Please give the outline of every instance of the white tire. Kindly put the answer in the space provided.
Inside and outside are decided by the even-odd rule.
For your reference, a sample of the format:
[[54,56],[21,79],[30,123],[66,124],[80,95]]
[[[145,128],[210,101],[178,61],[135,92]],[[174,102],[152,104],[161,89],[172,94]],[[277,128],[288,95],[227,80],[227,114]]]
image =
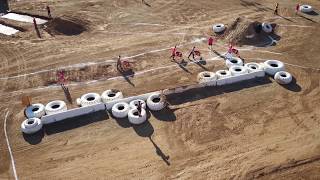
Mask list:
[[226,62],[226,66],[229,68],[232,66],[236,65],[241,66],[243,66],[243,61],[239,58],[237,58],[233,57],[232,60],[228,60],[227,58]]
[[76,104],[79,106],[81,106],[81,99],[79,98],[76,99]]
[[248,73],[248,69],[246,67],[242,66],[239,66],[235,65],[231,67],[230,67],[229,71],[231,72],[231,75],[236,76],[237,76],[241,75],[246,74]]
[[95,93],[88,93],[84,95],[80,98],[81,100],[81,106],[84,107],[93,105],[100,104],[101,102],[101,98],[99,94]]
[[280,84],[288,84],[292,82],[292,75],[289,73],[285,71],[279,71],[281,72],[277,72],[274,77],[274,78],[276,81],[277,82]]
[[284,71],[285,69],[284,65],[281,61],[275,60],[268,60],[264,62],[264,68],[266,73],[273,76],[278,72],[280,71]]
[[247,68],[249,72],[253,72],[261,70],[263,70],[263,68],[260,64],[256,63],[247,63],[243,66],[247,67]]
[[262,23],[262,27],[263,31],[267,33],[271,33],[273,30],[273,29],[270,23]]
[[40,118],[45,115],[45,106],[43,104],[37,103],[38,104],[33,104],[27,107],[25,111],[26,115],[28,118],[32,118],[37,117],[35,118]]
[[45,107],[45,111],[47,115],[50,115],[59,113],[63,112],[67,110],[67,107],[65,102],[60,100],[56,100],[56,101],[49,102]]
[[112,108],[112,115],[116,118],[123,118],[127,117],[129,110],[130,109],[128,104],[124,102],[118,102],[120,103],[116,103]]
[[101,96],[102,102],[107,103],[107,102],[119,99],[122,99],[123,97],[123,96],[122,92],[114,90],[107,90],[103,92]]
[[150,95],[147,100],[147,105],[150,110],[154,111],[158,111],[162,110],[165,106],[165,104],[163,100],[162,98],[161,100],[161,94],[157,93]]
[[130,111],[129,109],[128,116],[129,122],[133,124],[137,124],[136,125],[144,123],[147,119],[146,109],[145,111],[145,109],[141,109],[141,116],[138,115],[138,109],[131,109]]
[[32,134],[37,132],[41,129],[43,125],[40,119],[38,118],[32,118],[28,119],[22,122],[21,127],[21,131],[26,134]]
[[214,24],[213,27],[213,31],[216,33],[220,33],[224,31],[225,29],[225,25],[223,24]]
[[313,10],[312,6],[308,5],[301,5],[300,7],[300,11],[304,13],[309,13],[313,11]]
[[212,81],[217,80],[217,77],[215,73],[213,72],[206,71],[199,73],[197,78],[199,83],[204,83]]
[[134,100],[129,103],[129,105],[130,109],[134,109],[138,107],[138,103],[140,102],[143,109],[146,109],[146,102],[144,100],[138,99],[136,100]]
[[216,76],[217,74],[218,79],[222,79],[227,78],[231,76],[231,72],[227,70],[219,70],[216,72]]

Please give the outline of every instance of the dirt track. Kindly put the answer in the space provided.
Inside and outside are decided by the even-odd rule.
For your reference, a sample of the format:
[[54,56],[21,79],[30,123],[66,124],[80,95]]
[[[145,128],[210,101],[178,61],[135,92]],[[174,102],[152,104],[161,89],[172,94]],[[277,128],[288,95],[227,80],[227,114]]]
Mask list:
[[[25,29],[13,37],[0,36],[0,95],[2,99],[0,126],[0,179],[13,179],[12,168],[3,130],[4,115],[8,110],[7,129],[19,179],[250,179],[254,178],[269,179],[320,179],[320,61],[319,57],[320,37],[320,15],[311,15],[301,14],[297,17],[292,10],[295,4],[287,0],[280,3],[282,17],[272,15],[273,1],[232,1],[200,0],[192,2],[181,0],[166,1],[162,0],[147,1],[152,7],[144,5],[139,0],[129,1],[96,0],[90,1],[72,1],[52,2],[53,16],[66,20],[62,22],[58,18],[41,28],[43,39],[38,39],[30,24],[0,19],[4,22]],[[238,16],[249,22],[269,22],[277,25],[274,36],[278,41],[274,46],[258,47],[254,44],[239,46],[241,56],[248,62],[269,59],[277,59],[287,63],[286,68],[296,78],[290,86],[281,86],[269,77],[233,85],[195,90],[168,97],[169,109],[156,113],[150,113],[148,122],[140,126],[131,126],[126,119],[122,120],[111,119],[105,112],[46,127],[44,132],[38,134],[32,138],[23,136],[20,131],[20,125],[23,120],[23,109],[20,98],[24,94],[32,96],[34,102],[46,103],[52,100],[60,99],[64,100],[62,89],[54,86],[56,70],[64,69],[70,80],[72,97],[76,98],[88,92],[99,92],[113,88],[121,90],[126,96],[195,83],[197,74],[206,69],[213,71],[225,68],[223,60],[208,50],[205,39],[211,32],[211,25],[220,22],[231,25]],[[189,64],[183,69],[169,60],[169,48],[177,44],[182,46],[178,48],[186,55],[188,50],[195,46],[199,48],[207,61],[205,65]],[[26,0],[12,3],[11,8],[17,11],[45,16],[45,2]],[[120,54],[135,63],[135,76],[125,81],[115,69],[115,59]],[[222,37],[214,48],[218,53],[225,53],[228,40]],[[303,3],[312,5],[319,14],[320,2],[315,0],[307,0]],[[70,31],[61,30],[60,23],[67,23],[74,22],[68,25]],[[230,32],[230,37],[238,32],[239,28]]]

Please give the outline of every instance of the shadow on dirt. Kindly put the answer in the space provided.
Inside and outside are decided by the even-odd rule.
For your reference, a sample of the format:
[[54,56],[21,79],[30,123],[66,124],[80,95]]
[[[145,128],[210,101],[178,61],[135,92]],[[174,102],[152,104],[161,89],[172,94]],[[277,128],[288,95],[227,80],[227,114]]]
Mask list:
[[273,82],[269,79],[270,78],[266,76],[262,78],[253,79],[236,83],[222,86],[205,87],[188,90],[184,92],[177,94],[173,94],[167,95],[167,100],[170,105],[177,105],[189,102],[197,101],[198,100],[203,99],[214,96],[241,90],[244,89],[253,87],[268,84]]
[[271,11],[274,9],[272,9],[257,2],[252,1],[254,2],[244,0],[240,0],[240,4],[245,7],[251,7],[255,8],[255,11]]
[[159,111],[150,111],[151,114],[158,120],[168,122],[175,121],[176,119],[176,115],[174,114],[174,110],[170,109],[169,107],[165,107],[165,108]]
[[48,124],[44,126],[45,132],[48,135],[54,134],[69,130],[77,128],[88,125],[89,124],[101,121],[103,121],[109,118],[108,114],[105,110],[101,110],[103,111],[100,111],[77,117],[66,119],[62,121],[57,122],[50,124]]
[[71,36],[78,35],[86,31],[87,31],[86,23],[80,20],[75,19],[71,19],[71,20],[58,17],[52,19],[46,23],[46,27],[45,30],[49,33],[55,35],[62,35]]
[[170,161],[169,163],[170,156],[164,154],[164,153],[161,149],[154,141],[154,139],[153,141],[150,135],[149,138],[150,141],[153,145],[156,151],[156,154],[161,157],[164,162],[169,166],[170,166]]
[[300,85],[298,85],[295,77],[293,77],[292,82],[289,84],[285,85],[281,85],[282,87],[293,92],[300,92],[302,89]]
[[42,128],[41,130],[33,134],[27,134],[23,133],[23,136],[24,140],[28,142],[29,144],[34,145],[39,144],[42,140],[44,136],[44,131]]

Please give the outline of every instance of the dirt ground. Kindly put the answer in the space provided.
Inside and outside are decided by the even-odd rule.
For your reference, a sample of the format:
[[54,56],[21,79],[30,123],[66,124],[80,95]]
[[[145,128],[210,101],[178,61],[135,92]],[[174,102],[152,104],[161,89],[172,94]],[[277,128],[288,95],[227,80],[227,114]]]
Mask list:
[[[295,1],[283,0],[280,4],[280,16],[273,15],[274,0],[199,0],[195,1],[177,0],[146,0],[147,4],[143,4],[140,0],[74,0],[64,1],[22,0],[9,3],[13,11],[46,18],[45,6],[49,3],[54,18],[40,28],[42,39],[37,38],[33,25],[0,18],[0,23],[19,28],[21,32],[11,37],[0,35],[0,95],[1,99],[0,138],[0,179],[14,179],[11,161],[3,130],[5,116],[7,112],[7,131],[19,179],[256,179],[320,179],[320,24],[320,0],[306,0],[302,3],[313,5],[315,12],[311,14],[294,13]],[[24,119],[21,101],[22,95],[30,95],[33,101],[45,104],[52,100],[65,100],[61,88],[56,85],[56,72],[64,69],[69,80],[69,89],[74,100],[84,94],[90,92],[100,93],[108,89],[120,89],[126,97],[163,89],[197,83],[197,74],[205,70],[214,71],[226,68],[223,59],[218,55],[225,53],[229,40],[237,40],[237,46],[246,62],[262,62],[268,59],[277,59],[286,63],[286,68],[294,77],[293,83],[287,86],[281,86],[270,77],[219,87],[197,89],[178,94],[168,96],[169,108],[159,112],[149,112],[147,122],[139,126],[131,126],[127,119],[113,119],[106,111],[46,126],[43,131],[33,136],[24,136],[20,130],[20,124]],[[170,48],[176,44],[186,57],[189,51],[194,45],[201,51],[206,63],[202,64],[189,64],[184,67],[170,61]],[[270,37],[277,41],[271,45],[270,38],[245,39],[250,22],[271,22],[276,29]],[[116,70],[116,59],[119,54],[134,63],[134,76],[125,79]],[[217,35],[218,42],[214,47],[216,53],[208,49],[206,39],[209,35],[213,35],[211,28],[214,23],[223,23],[227,25],[227,30],[224,35]],[[69,108],[75,106],[68,104]]]

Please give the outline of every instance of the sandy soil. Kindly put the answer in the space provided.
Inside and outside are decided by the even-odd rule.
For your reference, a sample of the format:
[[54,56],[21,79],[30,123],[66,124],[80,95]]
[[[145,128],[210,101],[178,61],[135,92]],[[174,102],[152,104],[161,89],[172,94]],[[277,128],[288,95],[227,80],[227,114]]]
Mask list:
[[[0,19],[0,23],[17,27],[23,31],[12,37],[0,36],[0,94],[1,98],[0,139],[0,179],[14,179],[10,158],[3,131],[5,113],[9,112],[7,120],[7,129],[19,179],[255,179],[320,179],[320,68],[319,49],[320,45],[319,14],[320,2],[315,0],[305,0],[304,3],[312,5],[318,12],[312,15],[305,14],[295,15],[293,11],[295,3],[288,0],[280,1],[280,16],[274,16],[272,10],[275,1],[223,0],[225,1],[209,0],[188,1],[182,0],[146,0],[150,6],[143,4],[138,0],[93,0],[89,2],[84,0],[70,1],[50,1],[54,18],[47,24],[40,27],[42,39],[37,38],[32,25],[4,19]],[[229,40],[246,33],[247,22],[269,22],[275,25],[276,29],[272,37],[279,42],[267,47],[257,47],[270,43],[263,38],[251,40],[242,39],[238,45],[242,56],[246,62],[255,61],[262,62],[266,59],[277,59],[286,63],[286,68],[295,78],[293,83],[288,86],[280,86],[271,77],[220,87],[198,89],[166,97],[171,106],[160,112],[149,112],[149,121],[139,126],[131,126],[127,119],[114,119],[104,112],[100,112],[93,115],[71,119],[65,122],[46,126],[45,130],[33,136],[23,136],[20,131],[20,124],[24,120],[21,95],[31,95],[34,102],[47,103],[52,100],[60,99],[65,100],[61,88],[56,86],[56,70],[65,70],[70,82],[69,88],[74,99],[88,92],[101,92],[112,88],[121,90],[127,96],[196,83],[197,73],[206,70],[214,71],[225,68],[223,60],[207,48],[205,38],[212,34],[210,29],[213,23],[223,23],[231,27],[239,16],[242,22],[234,28],[228,29],[225,35],[221,35],[218,44],[213,48],[219,53],[224,53]],[[177,44],[184,55],[195,45],[203,54],[206,64],[198,65],[190,63],[183,68],[169,60],[169,48]],[[46,17],[46,1],[25,0],[9,3],[14,11]],[[115,60],[120,53],[134,63],[135,76],[125,79],[116,71]]]

